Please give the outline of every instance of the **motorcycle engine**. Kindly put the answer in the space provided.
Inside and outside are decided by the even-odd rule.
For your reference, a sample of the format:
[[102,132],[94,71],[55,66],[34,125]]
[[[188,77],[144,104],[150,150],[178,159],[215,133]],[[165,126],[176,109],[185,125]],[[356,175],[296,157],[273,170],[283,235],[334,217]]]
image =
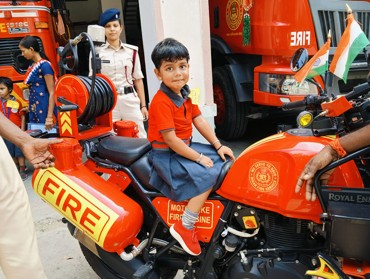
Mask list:
[[255,279],[301,279],[305,277],[305,273],[308,267],[298,261],[286,261],[279,259],[275,259],[260,257],[256,257],[250,256],[243,260],[240,260],[240,258],[235,258],[230,265],[230,267],[228,270],[227,278],[238,279],[252,278]]
[[277,213],[253,209],[240,205],[234,209],[232,225],[245,232],[246,227],[245,220],[250,220],[251,212],[255,213],[255,218],[258,222],[259,233],[253,237],[242,240],[234,241],[230,241],[230,234],[226,237],[223,243],[225,247],[233,246],[232,243],[240,243],[245,242],[244,246],[238,253],[229,263],[228,268],[225,272],[225,277],[236,279],[241,278],[270,279],[300,279],[305,277],[305,273],[308,268],[312,268],[312,264],[311,260],[315,253],[313,251],[317,248],[321,247],[323,238],[313,232],[313,227],[310,221],[285,217]]

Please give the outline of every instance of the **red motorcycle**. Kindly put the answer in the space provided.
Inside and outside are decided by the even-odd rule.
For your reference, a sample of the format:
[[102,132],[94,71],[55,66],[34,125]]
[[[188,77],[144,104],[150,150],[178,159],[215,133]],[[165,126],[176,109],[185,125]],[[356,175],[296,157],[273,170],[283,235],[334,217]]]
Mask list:
[[[109,79],[101,75],[90,78],[66,74],[59,79],[55,92],[57,99],[59,132],[64,141],[51,147],[56,159],[55,168],[37,170],[33,175],[33,186],[36,193],[64,216],[70,232],[79,242],[85,258],[97,274],[102,278],[174,278],[178,270],[182,270],[185,278],[278,279],[323,278],[370,278],[370,243],[368,239],[370,228],[370,191],[364,187],[364,182],[369,180],[369,172],[366,157],[370,149],[365,148],[331,164],[316,177],[315,186],[319,199],[314,202],[306,201],[304,192],[294,193],[297,179],[308,160],[335,137],[369,123],[369,101],[367,97],[370,87],[367,83],[361,85],[345,96],[330,98],[323,93],[318,96],[308,96],[302,101],[287,104],[285,109],[304,107],[310,111],[299,119],[312,119],[309,124],[267,137],[248,147],[233,163],[229,161],[222,170],[210,196],[202,209],[197,225],[198,237],[201,243],[202,253],[196,257],[187,254],[169,233],[169,227],[181,217],[186,203],[170,201],[149,184],[150,165],[148,161],[148,154],[152,148],[146,139],[117,136],[111,133],[112,126],[110,111],[115,102],[116,94]],[[335,168],[328,185],[320,185],[319,175],[330,168]],[[327,113],[323,117],[322,108]]]

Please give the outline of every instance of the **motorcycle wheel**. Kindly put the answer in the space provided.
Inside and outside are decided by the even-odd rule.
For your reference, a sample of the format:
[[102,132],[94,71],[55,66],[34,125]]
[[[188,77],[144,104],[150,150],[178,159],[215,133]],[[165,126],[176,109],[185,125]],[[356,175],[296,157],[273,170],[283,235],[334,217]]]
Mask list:
[[92,252],[87,248],[80,243],[80,247],[83,254],[86,260],[90,266],[99,277],[103,279],[129,279],[129,278],[117,273]]
[[217,106],[217,114],[215,118],[216,134],[221,138],[225,140],[232,140],[240,138],[246,133],[248,122],[247,114],[249,106],[247,102],[238,102],[236,99],[234,87],[230,77],[230,71],[225,67],[218,67],[213,69],[213,89],[214,101]]
[[[88,263],[98,276],[103,279],[131,279],[136,267],[140,266],[140,263],[134,263],[129,267],[127,263],[125,268],[125,262],[122,262],[122,260],[118,259],[119,263],[117,261],[118,256],[114,258],[111,258],[112,266],[117,266],[122,270],[116,270],[112,267],[108,265],[101,259],[79,242],[81,249],[82,253]],[[160,271],[161,274],[160,279],[174,279],[178,271],[166,268],[161,268]],[[147,278],[152,279],[158,279],[158,275],[154,272],[151,272]]]

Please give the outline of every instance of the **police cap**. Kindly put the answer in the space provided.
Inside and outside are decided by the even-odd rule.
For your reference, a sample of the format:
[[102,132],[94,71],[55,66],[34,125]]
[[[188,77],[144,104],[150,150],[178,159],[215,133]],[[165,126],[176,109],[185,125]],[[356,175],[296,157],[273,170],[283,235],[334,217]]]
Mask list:
[[100,18],[98,23],[99,25],[104,27],[108,22],[112,21],[119,20],[120,16],[120,12],[118,9],[114,8],[109,8],[111,9],[108,9],[101,14]]

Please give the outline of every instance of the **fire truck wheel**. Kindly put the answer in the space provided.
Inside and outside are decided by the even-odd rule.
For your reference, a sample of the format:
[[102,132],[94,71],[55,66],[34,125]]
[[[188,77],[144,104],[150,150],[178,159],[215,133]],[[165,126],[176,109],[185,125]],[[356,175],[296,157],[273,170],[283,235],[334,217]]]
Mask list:
[[226,67],[218,67],[213,69],[213,87],[214,101],[217,106],[217,113],[215,120],[216,132],[217,136],[225,140],[232,140],[240,138],[246,133],[248,121],[247,114],[249,106],[247,102],[238,102],[235,95],[234,86],[230,77],[231,73]]

